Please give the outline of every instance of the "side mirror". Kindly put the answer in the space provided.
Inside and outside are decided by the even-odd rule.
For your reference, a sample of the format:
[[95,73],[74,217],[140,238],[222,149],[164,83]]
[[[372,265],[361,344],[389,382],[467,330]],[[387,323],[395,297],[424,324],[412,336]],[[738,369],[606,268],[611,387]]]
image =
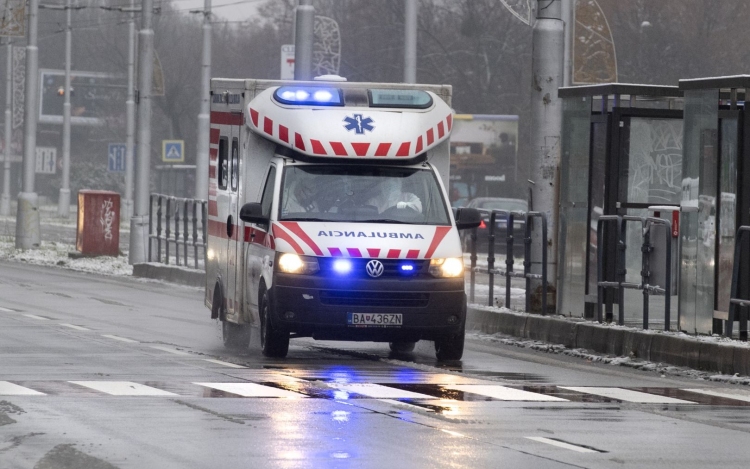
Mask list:
[[262,207],[260,203],[247,203],[241,207],[239,218],[243,221],[256,224],[265,225],[269,224],[269,217],[263,215]]
[[467,208],[466,207],[457,209],[455,217],[457,230],[461,230],[475,228],[479,226],[482,220],[480,212],[474,208]]

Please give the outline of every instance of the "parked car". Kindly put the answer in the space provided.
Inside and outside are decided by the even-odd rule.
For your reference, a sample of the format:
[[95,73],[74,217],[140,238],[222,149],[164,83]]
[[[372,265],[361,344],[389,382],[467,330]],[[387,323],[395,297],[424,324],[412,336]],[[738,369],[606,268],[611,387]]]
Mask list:
[[[490,214],[491,210],[504,210],[516,212],[528,212],[528,202],[522,199],[491,197],[479,197],[470,201],[466,206],[478,209],[482,214],[482,222],[477,229],[477,252],[487,252],[488,248]],[[496,226],[494,231],[495,239],[495,253],[506,254],[507,218],[499,214],[496,217]],[[514,240],[513,252],[516,257],[524,255],[524,250],[523,238],[525,229],[525,220],[521,217],[515,217],[513,230]],[[470,240],[471,230],[466,230],[461,233],[462,246],[465,252],[469,252],[471,247]]]

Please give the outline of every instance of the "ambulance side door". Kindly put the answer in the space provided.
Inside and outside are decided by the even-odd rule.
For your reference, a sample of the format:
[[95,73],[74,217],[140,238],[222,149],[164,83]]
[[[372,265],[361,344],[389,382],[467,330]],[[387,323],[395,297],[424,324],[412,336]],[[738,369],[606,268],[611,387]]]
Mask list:
[[242,275],[242,265],[240,261],[242,253],[242,245],[244,238],[242,223],[239,218],[239,199],[240,162],[239,153],[240,147],[239,136],[240,126],[231,126],[229,161],[229,210],[227,218],[227,253],[228,265],[226,286],[228,303],[227,307],[229,315],[239,320],[240,308],[242,301],[242,292],[237,287],[237,278]]
[[[248,246],[247,257],[248,275],[247,279],[248,285],[247,291],[248,297],[248,301],[252,310],[257,312],[258,308],[260,282],[263,275],[263,264],[274,258],[274,251],[271,247],[270,234],[270,221],[268,225],[260,225],[254,224],[250,226],[250,242]],[[271,218],[277,170],[276,165],[270,164],[265,180],[261,197],[261,204],[263,208],[263,214]]]

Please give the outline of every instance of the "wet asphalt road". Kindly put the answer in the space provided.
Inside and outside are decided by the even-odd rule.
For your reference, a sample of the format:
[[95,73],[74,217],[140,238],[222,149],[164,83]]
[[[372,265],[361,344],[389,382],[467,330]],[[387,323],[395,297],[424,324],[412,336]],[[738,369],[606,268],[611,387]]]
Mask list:
[[210,320],[201,290],[127,278],[111,278],[18,264],[0,263],[0,468],[230,468],[265,467],[466,468],[671,467],[690,468],[746,466],[750,434],[750,389],[672,377],[472,340],[462,361],[440,367],[430,343],[420,343],[414,353],[396,356],[383,344],[293,340],[287,360],[262,358],[255,336],[250,350],[229,353],[222,347],[219,324]]

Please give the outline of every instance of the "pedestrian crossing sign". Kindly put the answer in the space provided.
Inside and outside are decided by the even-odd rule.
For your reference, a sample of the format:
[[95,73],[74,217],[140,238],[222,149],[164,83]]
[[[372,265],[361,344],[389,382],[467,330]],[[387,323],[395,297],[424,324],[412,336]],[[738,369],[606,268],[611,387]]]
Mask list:
[[184,151],[184,140],[162,140],[162,161],[170,163],[183,163],[185,158]]

